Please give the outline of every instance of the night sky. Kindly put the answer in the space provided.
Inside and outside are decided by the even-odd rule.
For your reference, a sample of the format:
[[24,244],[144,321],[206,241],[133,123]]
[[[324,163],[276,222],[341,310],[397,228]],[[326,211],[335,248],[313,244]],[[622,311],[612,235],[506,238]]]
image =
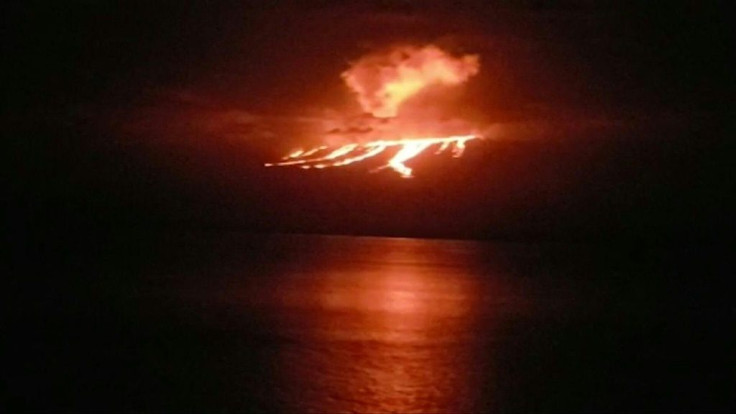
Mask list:
[[[0,411],[293,412],[282,396],[306,405],[314,394],[325,404],[370,402],[370,391],[347,392],[363,366],[369,386],[386,384],[387,394],[420,404],[443,398],[509,412],[684,411],[734,412],[733,274],[734,218],[734,31],[726,1],[344,0],[183,1],[179,0],[12,0],[2,2],[3,80],[4,231],[11,259],[3,261],[6,324]],[[364,55],[396,46],[432,45],[456,56],[479,55],[481,71],[461,85],[418,93],[411,107],[428,111],[427,128],[468,122],[485,138],[468,142],[464,157],[423,154],[410,163],[416,177],[407,180],[389,169],[370,174],[376,163],[319,170],[264,167],[295,149],[337,139],[325,126],[336,119],[367,120],[341,75]],[[477,239],[484,242],[295,236],[291,233]],[[422,381],[401,383],[408,372]],[[334,392],[319,379],[338,385]]]
[[[640,2],[546,1],[325,1],[213,2],[80,0],[64,2],[26,1],[3,5],[5,66],[3,125],[12,156],[6,176],[11,237],[32,239],[72,233],[116,235],[131,231],[178,228],[529,240],[643,240],[660,243],[712,240],[733,234],[731,151],[733,147],[733,68],[727,64],[734,50],[727,14],[718,2],[670,1],[666,7],[644,6]],[[454,51],[481,55],[481,72],[457,92],[462,114],[494,132],[485,140],[471,142],[463,160],[420,158],[414,163],[418,177],[407,181],[390,172],[371,174],[361,167],[313,172],[262,167],[297,146],[314,143],[315,125],[328,114],[355,107],[354,99],[339,77],[351,62],[369,51],[398,43],[435,44]]]

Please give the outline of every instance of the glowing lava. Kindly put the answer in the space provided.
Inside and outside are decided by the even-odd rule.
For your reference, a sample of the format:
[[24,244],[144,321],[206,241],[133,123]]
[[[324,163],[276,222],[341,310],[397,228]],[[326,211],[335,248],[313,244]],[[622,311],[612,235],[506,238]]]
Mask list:
[[[388,118],[400,118],[399,110],[402,104],[425,89],[434,85],[449,86],[461,84],[479,72],[479,59],[477,55],[454,56],[432,44],[423,47],[403,46],[365,56],[353,63],[349,69],[342,73],[342,77],[348,87],[356,96],[359,103],[374,125],[383,125]],[[268,166],[296,166],[306,169],[319,169],[345,166],[372,158],[390,150],[394,151],[387,163],[373,171],[390,168],[406,178],[412,177],[412,169],[405,164],[431,147],[436,147],[435,153],[439,154],[451,149],[455,158],[462,155],[466,142],[478,138],[475,134],[435,137],[418,137],[395,139],[381,139],[385,136],[402,138],[401,127],[393,131],[383,131],[369,141],[367,135],[353,140],[361,143],[351,143],[337,147],[322,146],[297,150],[283,157],[281,162],[264,164]],[[377,128],[367,127],[366,132],[376,133]]]
[[412,178],[412,169],[404,163],[414,158],[431,146],[439,146],[435,154],[440,154],[452,148],[454,158],[462,156],[466,142],[479,137],[475,135],[456,135],[458,136],[417,138],[396,140],[381,140],[360,144],[349,144],[334,148],[323,146],[317,147],[307,150],[298,150],[285,157],[282,162],[264,164],[268,167],[275,166],[299,166],[304,169],[314,168],[319,169],[344,166],[359,162],[378,155],[389,148],[398,148],[397,152],[391,157],[387,163],[373,171],[390,168],[405,178]]

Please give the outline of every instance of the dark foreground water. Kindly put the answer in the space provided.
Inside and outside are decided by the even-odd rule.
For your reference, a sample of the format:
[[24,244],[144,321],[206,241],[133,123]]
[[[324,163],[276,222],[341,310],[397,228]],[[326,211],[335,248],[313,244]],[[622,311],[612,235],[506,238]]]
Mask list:
[[487,411],[515,412],[668,411],[727,411],[734,408],[734,342],[730,335],[736,318],[727,288],[728,270],[714,261],[688,257],[688,250],[644,250],[633,247],[619,248],[407,239],[304,236],[248,236],[228,233],[159,235],[100,249],[83,243],[60,252],[37,252],[56,259],[35,266],[46,274],[33,276],[12,314],[15,325],[4,378],[11,408],[30,411],[359,412],[461,413]]

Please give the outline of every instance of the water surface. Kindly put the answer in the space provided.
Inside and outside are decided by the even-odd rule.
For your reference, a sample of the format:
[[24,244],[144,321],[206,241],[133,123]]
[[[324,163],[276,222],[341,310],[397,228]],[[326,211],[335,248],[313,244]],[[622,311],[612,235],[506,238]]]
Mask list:
[[29,409],[107,409],[145,411],[410,412],[562,412],[726,408],[733,405],[728,388],[733,355],[720,330],[735,318],[704,305],[695,285],[678,280],[684,267],[666,257],[653,257],[633,249],[595,249],[577,245],[498,243],[466,241],[283,235],[257,236],[228,233],[167,235],[96,260],[67,261],[55,294],[28,306],[27,323],[38,328],[24,339],[25,352],[32,354],[14,383],[17,403]]

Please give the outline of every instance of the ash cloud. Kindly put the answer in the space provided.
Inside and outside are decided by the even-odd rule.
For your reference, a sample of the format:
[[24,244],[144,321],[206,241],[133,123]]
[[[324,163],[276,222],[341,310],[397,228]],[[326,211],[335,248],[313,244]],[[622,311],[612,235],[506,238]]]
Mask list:
[[431,85],[456,85],[462,83],[479,72],[480,64],[478,55],[465,55],[456,57],[432,44],[421,47],[413,46],[399,46],[383,51],[364,56],[352,64],[348,70],[342,73],[342,77],[346,84],[355,94],[364,111],[380,118],[394,117],[398,115],[399,108],[403,102]]

